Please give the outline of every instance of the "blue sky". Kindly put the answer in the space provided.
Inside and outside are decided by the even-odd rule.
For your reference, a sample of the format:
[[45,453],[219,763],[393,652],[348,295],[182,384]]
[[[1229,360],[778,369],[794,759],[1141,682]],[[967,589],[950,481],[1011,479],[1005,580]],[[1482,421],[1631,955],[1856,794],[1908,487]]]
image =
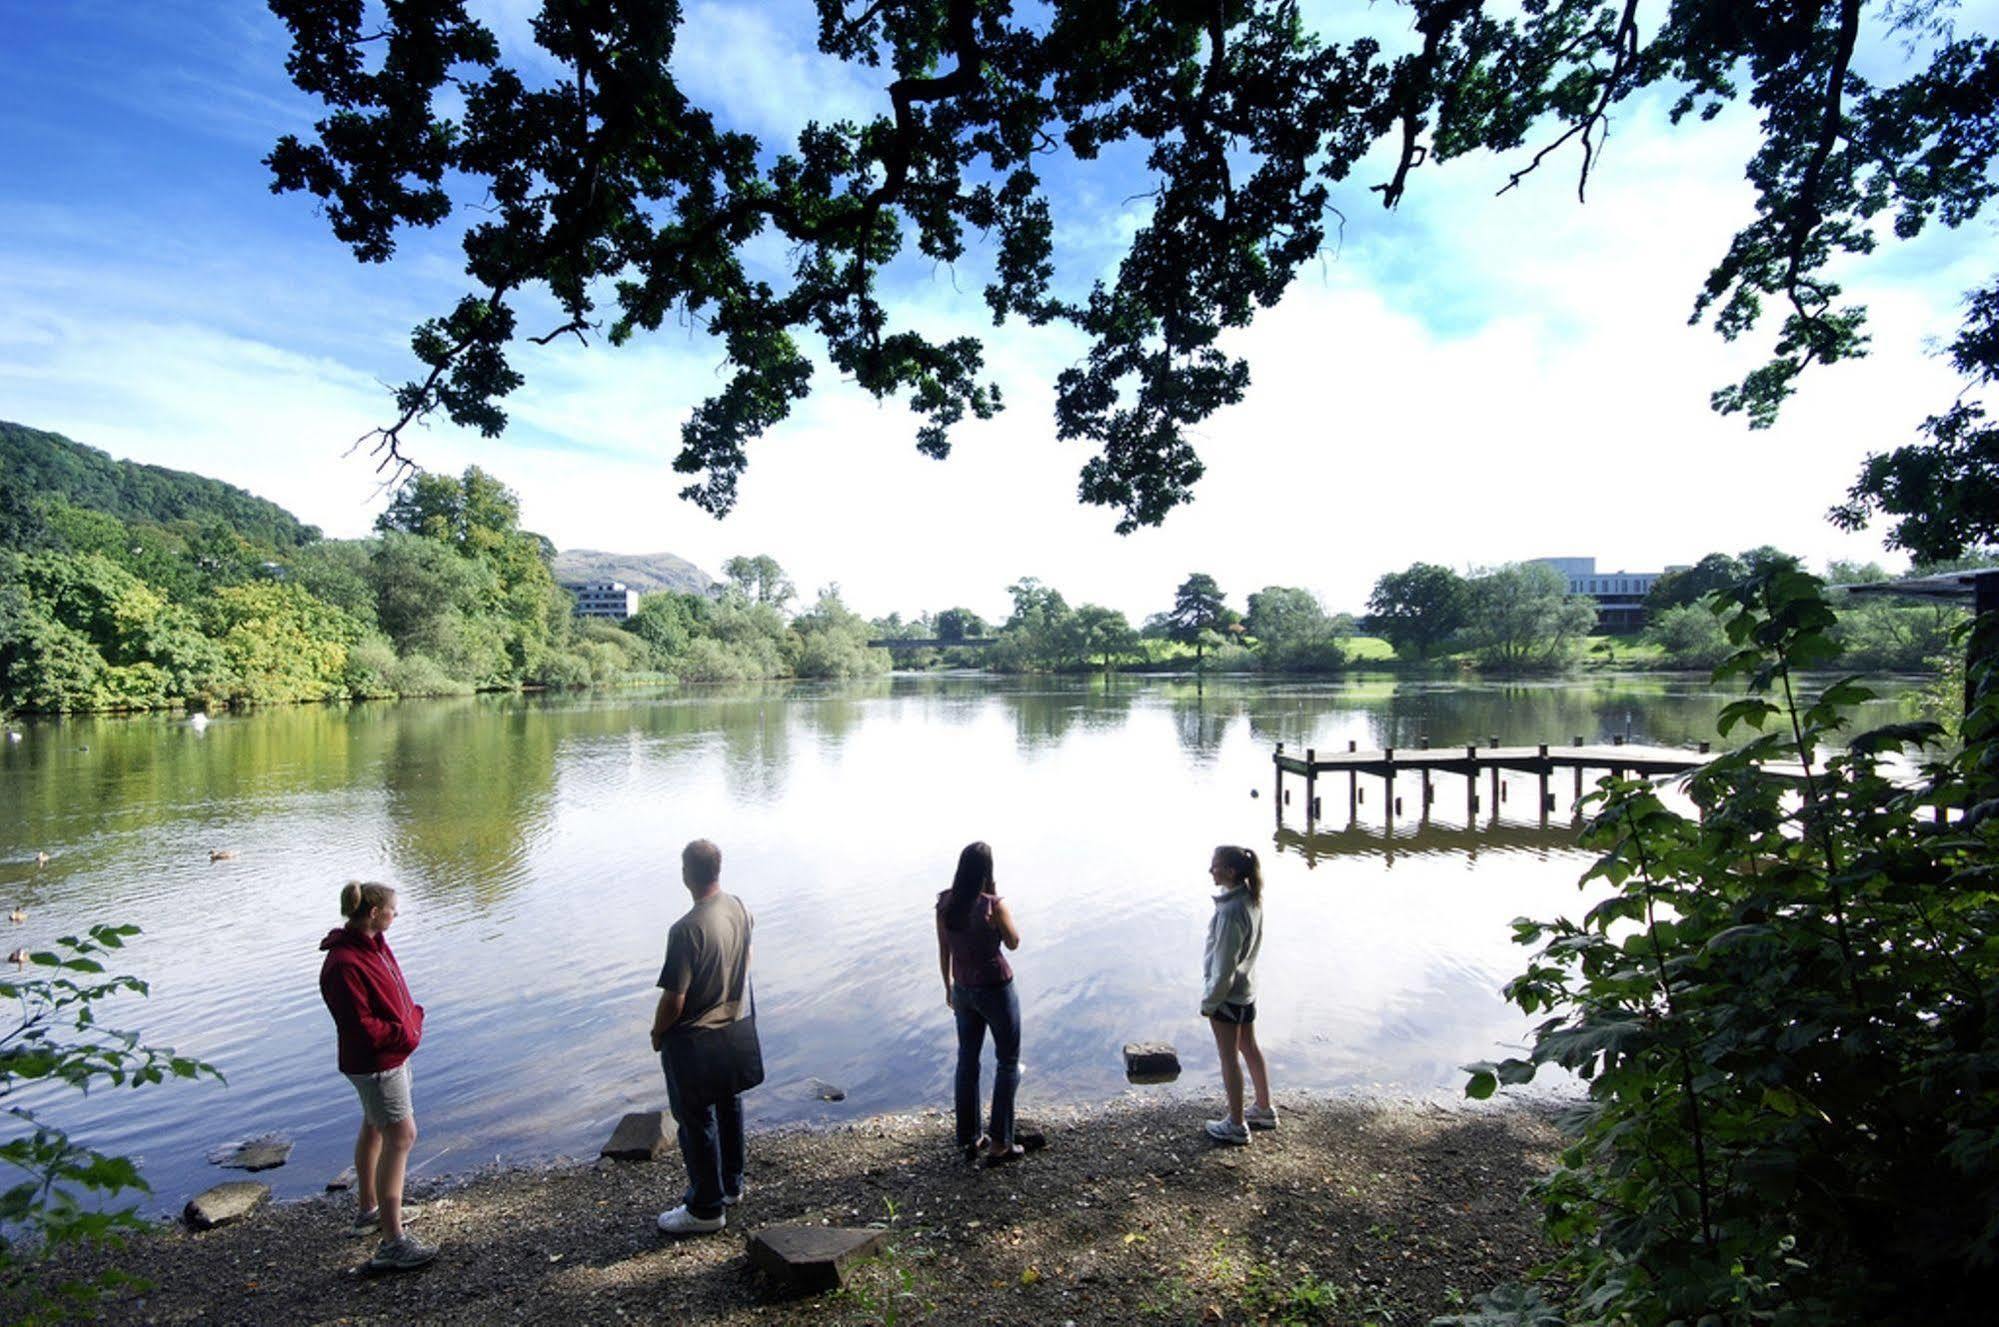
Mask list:
[[[1375,576],[1420,558],[1465,567],[1541,555],[1596,555],[1604,569],[1644,569],[1771,541],[1815,558],[1881,556],[1875,537],[1841,535],[1822,521],[1866,452],[1900,444],[1956,387],[1929,344],[1949,332],[1960,293],[1989,275],[1990,221],[1890,249],[1850,283],[1874,307],[1875,357],[1810,378],[1776,430],[1756,434],[1706,411],[1707,393],[1755,365],[1767,341],[1729,345],[1684,323],[1700,280],[1748,209],[1741,172],[1755,129],[1744,112],[1670,131],[1657,100],[1624,110],[1585,208],[1575,206],[1568,160],[1499,200],[1507,163],[1474,159],[1419,174],[1401,211],[1384,214],[1366,191],[1386,170],[1364,168],[1335,200],[1349,217],[1344,243],[1237,342],[1256,378],[1250,399],[1200,430],[1209,478],[1164,529],[1116,537],[1111,514],[1073,502],[1082,448],[1053,441],[1050,383],[1080,347],[1061,329],[991,331],[980,296],[983,254],[948,272],[910,261],[890,273],[895,312],[926,330],[982,333],[1010,406],[999,419],[959,430],[955,457],[941,465],[914,454],[912,417],[819,373],[817,395],[754,449],[738,513],[720,524],[673,497],[682,480],[668,469],[682,417],[720,381],[715,349],[683,329],[617,351],[559,346],[520,355],[531,384],[512,401],[515,426],[497,443],[437,427],[412,439],[417,457],[438,469],[479,462],[521,491],[526,521],[563,545],[681,553],[712,569],[733,552],[770,551],[807,587],[838,581],[862,610],[1004,606],[1006,584],[1025,574],[1138,615],[1158,609],[1189,570],[1210,570],[1236,597],[1269,583],[1308,585],[1336,608],[1358,608]],[[114,454],[211,473],[273,498],[338,536],[363,533],[382,501],[367,460],[344,453],[386,410],[382,384],[408,375],[408,328],[463,292],[450,229],[412,239],[389,267],[359,267],[300,196],[272,196],[260,158],[279,134],[309,127],[315,108],[284,80],[285,31],[253,0],[0,0],[0,417],[61,431]],[[728,122],[780,143],[809,116],[868,115],[886,103],[873,82],[814,53],[810,4],[690,3],[676,69],[688,90]],[[1113,262],[1143,186],[1129,156],[1052,176],[1065,269],[1083,281]],[[1397,18],[1386,2],[1323,0],[1309,11],[1333,33]],[[474,4],[523,58],[529,0]],[[1965,6],[1960,23],[1990,31],[1995,4]]]

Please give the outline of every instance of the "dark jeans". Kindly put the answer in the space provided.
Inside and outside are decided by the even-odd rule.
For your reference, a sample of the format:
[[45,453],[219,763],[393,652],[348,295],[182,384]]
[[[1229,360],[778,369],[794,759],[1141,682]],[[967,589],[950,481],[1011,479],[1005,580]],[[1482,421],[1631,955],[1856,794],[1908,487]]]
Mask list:
[[997,1062],[993,1091],[991,1121],[987,1131],[995,1147],[1011,1146],[1014,1135],[1014,1101],[1018,1082],[1021,1023],[1019,1004],[1012,981],[998,987],[953,986],[953,1000],[958,1036],[958,1054],[955,1082],[956,1133],[960,1146],[971,1146],[979,1137],[979,1095],[980,1061],[986,1030],[991,1029]]
[[723,1213],[723,1195],[741,1193],[746,1159],[740,1097],[733,1096],[717,1103],[693,1108],[685,1107],[670,1066],[662,1054],[670,1108],[677,1124],[679,1145],[690,1179],[682,1200],[692,1215],[706,1219]]

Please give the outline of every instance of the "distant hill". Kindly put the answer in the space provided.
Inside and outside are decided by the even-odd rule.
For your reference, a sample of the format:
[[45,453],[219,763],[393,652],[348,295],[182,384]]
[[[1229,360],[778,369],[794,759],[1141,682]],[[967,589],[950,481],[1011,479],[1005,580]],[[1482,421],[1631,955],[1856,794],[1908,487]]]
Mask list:
[[624,554],[572,548],[557,553],[553,562],[553,572],[558,582],[619,581],[641,593],[664,589],[687,593],[706,593],[717,583],[715,579],[688,561],[670,553]]
[[222,481],[160,466],[117,460],[104,452],[49,432],[0,420],[0,479],[24,493],[60,497],[74,506],[101,511],[125,520],[156,523],[221,521],[244,536],[277,547],[296,547],[319,539],[319,529],[304,524],[282,507]]

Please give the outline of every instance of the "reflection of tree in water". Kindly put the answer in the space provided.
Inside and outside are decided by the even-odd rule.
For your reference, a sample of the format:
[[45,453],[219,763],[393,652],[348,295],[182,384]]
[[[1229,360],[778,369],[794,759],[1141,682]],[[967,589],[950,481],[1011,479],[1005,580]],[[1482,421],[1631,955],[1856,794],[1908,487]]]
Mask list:
[[803,727],[816,736],[823,751],[835,755],[865,718],[867,701],[885,698],[892,693],[890,678],[883,676],[829,684],[825,690],[799,693],[791,705]]
[[1085,730],[1095,732],[1110,731],[1122,728],[1128,721],[1138,684],[1111,673],[1089,682],[1083,689],[1080,698],[1080,721]]
[[1085,702],[1072,691],[1036,689],[1028,691],[1011,691],[1003,694],[1003,702],[1014,718],[1017,745],[1024,753],[1058,746],[1078,719]]
[[553,715],[508,698],[476,698],[468,700],[398,704],[392,718],[394,733],[383,770],[391,825],[391,849],[401,876],[422,878],[432,890],[486,907],[510,894],[522,879],[531,843],[548,830],[552,816],[556,745],[561,729]]
[[782,798],[789,762],[789,726],[795,702],[788,697],[786,688],[768,687],[759,694],[732,694],[702,708],[702,713],[720,733],[723,745],[725,786],[734,800],[771,805]]
[[1627,735],[1640,744],[1691,745],[1714,737],[1714,717],[1723,701],[1711,688],[1672,680],[1633,677],[1467,685],[1457,684],[1418,685],[1400,688],[1381,707],[1377,744],[1415,749],[1426,736],[1434,748],[1486,743],[1494,735],[1505,745],[1567,744],[1579,736],[1592,744]]
[[1196,766],[1210,765],[1215,761],[1226,735],[1230,722],[1244,712],[1247,707],[1239,690],[1232,688],[1225,691],[1203,686],[1175,686],[1170,691],[1171,711],[1179,744]]

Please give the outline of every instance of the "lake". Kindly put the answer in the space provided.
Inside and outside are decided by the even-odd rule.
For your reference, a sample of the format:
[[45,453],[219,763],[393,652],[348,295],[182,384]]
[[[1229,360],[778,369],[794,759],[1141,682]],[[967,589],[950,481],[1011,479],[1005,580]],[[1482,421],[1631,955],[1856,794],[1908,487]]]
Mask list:
[[[385,879],[402,891],[392,942],[429,1021],[415,1064],[419,1175],[508,1160],[594,1154],[624,1111],[665,1107],[647,1034],[666,927],[687,908],[677,853],[694,836],[723,847],[723,883],[757,914],[755,984],[769,1079],[747,1102],[752,1127],[948,1104],[954,1037],[938,974],[931,909],[966,841],[986,839],[1025,941],[1014,960],[1024,1017],[1022,1106],[1108,1099],[1126,1091],[1219,1094],[1211,1037],[1197,1010],[1211,848],[1227,841],[1255,847],[1266,865],[1266,935],[1259,971],[1259,1027],[1277,1089],[1455,1096],[1462,1063],[1521,1045],[1527,1024],[1497,993],[1524,962],[1507,923],[1581,907],[1567,776],[1544,828],[1531,775],[1508,775],[1509,800],[1469,818],[1461,781],[1442,777],[1430,825],[1406,811],[1385,842],[1376,788],[1349,830],[1343,780],[1322,781],[1326,832],[1304,841],[1302,804],[1274,831],[1271,749],[1292,749],[1610,740],[1689,746],[1706,737],[1729,694],[1701,682],[1617,675],[1534,684],[1394,681],[1000,680],[932,674],[859,682],[285,708],[217,718],[204,730],[169,716],[31,722],[0,753],[0,894],[29,914],[7,937],[32,949],[101,920],[140,924],[122,967],[152,983],[151,998],[113,1001],[103,1020],[218,1064],[229,1080],[36,1099],[87,1144],[140,1157],[160,1212],[229,1173],[205,1163],[211,1148],[270,1131],[297,1141],[289,1166],[261,1174],[283,1197],[316,1191],[348,1162],[359,1108],[334,1066],[334,1030],[317,993],[318,948],[347,879]],[[1169,1039],[1188,1069],[1175,1086],[1132,1089],[1122,1079],[1123,1042]],[[844,1102],[819,1101],[812,1079],[844,1088]],[[1889,698],[1869,718],[1902,717],[1902,701]]]

